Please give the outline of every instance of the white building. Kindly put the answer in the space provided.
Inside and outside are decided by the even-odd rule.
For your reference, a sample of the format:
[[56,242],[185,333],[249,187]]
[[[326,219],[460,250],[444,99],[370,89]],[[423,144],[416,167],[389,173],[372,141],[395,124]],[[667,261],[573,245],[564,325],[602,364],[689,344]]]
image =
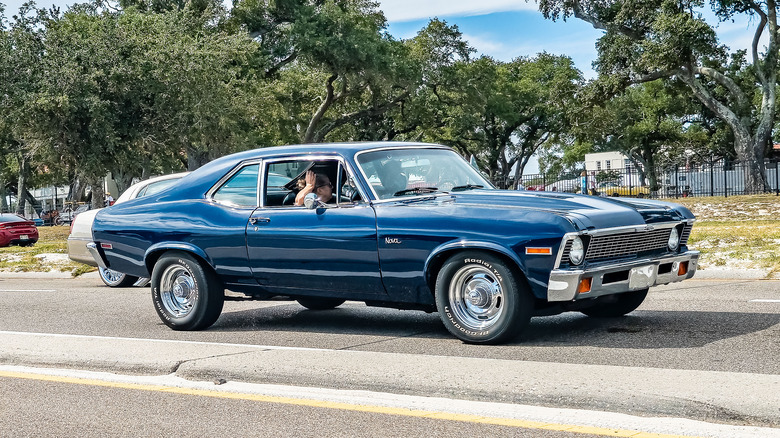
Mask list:
[[627,157],[623,153],[615,151],[607,152],[585,154],[585,168],[589,173],[594,171],[617,170],[623,170],[631,167],[631,163]]

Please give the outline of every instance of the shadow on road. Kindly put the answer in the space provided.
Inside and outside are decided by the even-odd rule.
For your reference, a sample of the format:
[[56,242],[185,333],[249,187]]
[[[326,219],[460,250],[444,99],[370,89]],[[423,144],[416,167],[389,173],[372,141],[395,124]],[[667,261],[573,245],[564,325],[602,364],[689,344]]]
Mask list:
[[[533,318],[527,330],[511,344],[526,346],[581,346],[620,349],[655,349],[666,348],[679,349],[699,347],[726,339],[752,334],[780,324],[780,314],[726,312],[644,311],[638,310],[627,316],[615,318],[590,318],[578,313],[566,313],[555,316]],[[325,311],[313,311],[305,309],[295,303],[243,311],[225,312],[209,331],[290,331],[306,333],[327,333],[390,337],[453,338],[441,324],[438,314],[366,307],[361,305],[348,305]]]

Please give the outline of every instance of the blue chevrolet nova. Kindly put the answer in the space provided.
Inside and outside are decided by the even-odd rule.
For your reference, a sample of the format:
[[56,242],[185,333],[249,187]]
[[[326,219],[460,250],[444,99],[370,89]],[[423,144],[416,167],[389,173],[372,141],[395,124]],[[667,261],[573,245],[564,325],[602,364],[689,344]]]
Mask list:
[[429,144],[381,142],[377,143],[321,144],[265,148],[230,155],[209,163],[158,194],[106,208],[96,216],[90,250],[98,265],[134,276],[151,277],[153,304],[162,321],[174,330],[199,330],[215,324],[222,310],[225,288],[259,299],[282,295],[291,297],[310,310],[334,309],[346,300],[364,301],[368,305],[439,312],[446,329],[468,343],[501,343],[516,337],[534,316],[575,310],[594,317],[621,316],[638,308],[652,286],[690,279],[696,270],[699,253],[685,246],[695,217],[684,206],[656,201],[604,198],[563,193],[498,190],[449,147]]

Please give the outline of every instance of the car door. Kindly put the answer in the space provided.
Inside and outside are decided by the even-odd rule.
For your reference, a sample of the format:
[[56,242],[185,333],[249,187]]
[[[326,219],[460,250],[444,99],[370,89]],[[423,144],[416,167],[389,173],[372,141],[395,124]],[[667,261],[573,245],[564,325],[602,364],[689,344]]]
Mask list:
[[[376,236],[376,217],[372,207],[357,196],[342,195],[356,189],[342,161],[334,158],[310,158],[267,161],[264,166],[262,205],[251,214],[247,228],[247,248],[250,266],[256,281],[269,292],[308,295],[327,295],[357,298],[385,295],[380,275]],[[289,168],[304,169],[298,176],[313,166],[331,174],[330,180],[335,182],[334,192],[337,202],[313,209],[278,201],[289,197],[278,196],[279,187],[268,185],[269,176],[275,178],[284,174],[293,175]],[[292,176],[289,188],[293,186],[296,176]]]

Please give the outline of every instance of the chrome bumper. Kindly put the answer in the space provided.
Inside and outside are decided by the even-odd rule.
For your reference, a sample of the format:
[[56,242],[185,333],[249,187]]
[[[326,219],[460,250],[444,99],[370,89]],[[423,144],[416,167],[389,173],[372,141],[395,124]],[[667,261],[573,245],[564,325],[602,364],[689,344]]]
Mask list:
[[88,251],[92,256],[97,265],[98,266],[105,269],[108,269],[106,262],[97,246],[96,242],[89,242],[86,246]]
[[[547,293],[548,301],[570,301],[643,289],[653,286],[677,282],[693,277],[698,266],[699,251],[688,251],[682,254],[657,258],[636,260],[625,263],[595,267],[591,269],[569,270],[553,270],[550,275]],[[577,289],[581,281],[587,278],[592,278],[590,290],[586,292],[578,293]],[[687,272],[679,276],[679,266],[687,261]]]
[[82,239],[69,237],[67,241],[68,255],[71,260],[92,266],[99,266],[87,247],[87,244],[91,242],[91,239],[86,238]]

